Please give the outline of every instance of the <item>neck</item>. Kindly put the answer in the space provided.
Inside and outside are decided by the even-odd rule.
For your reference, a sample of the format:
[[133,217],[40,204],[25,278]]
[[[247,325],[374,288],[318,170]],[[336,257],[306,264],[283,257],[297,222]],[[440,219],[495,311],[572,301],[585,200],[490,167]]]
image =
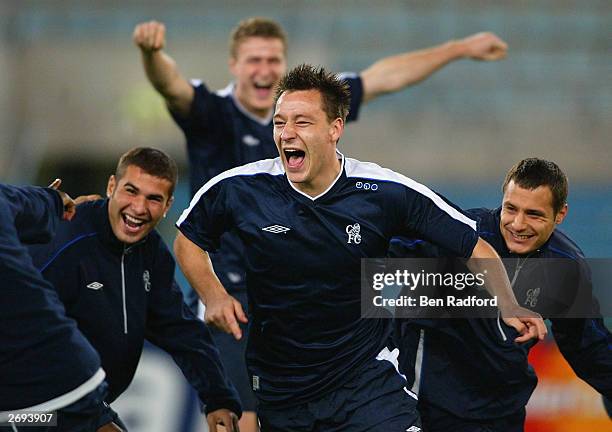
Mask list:
[[234,95],[234,99],[240,107],[243,110],[247,112],[251,115],[261,120],[268,120],[271,115],[273,107],[263,108],[260,109],[250,106],[247,102],[242,96],[238,90],[235,90]]
[[339,159],[337,154],[334,154],[334,159],[328,164],[326,169],[316,176],[315,181],[308,182],[292,183],[296,189],[313,198],[317,197],[327,190],[334,182],[339,175],[341,170],[341,160]]

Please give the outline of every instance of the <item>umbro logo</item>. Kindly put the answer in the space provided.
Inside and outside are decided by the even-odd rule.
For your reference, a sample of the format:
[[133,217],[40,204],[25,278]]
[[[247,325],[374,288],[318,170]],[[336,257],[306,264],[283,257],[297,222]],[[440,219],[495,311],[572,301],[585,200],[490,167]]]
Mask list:
[[420,432],[421,430],[422,429],[416,426],[412,426],[407,429],[406,428],[406,432]]
[[267,227],[262,228],[262,230],[268,232],[277,234],[278,233],[284,233],[290,230],[290,228],[275,224]]
[[256,146],[260,144],[260,140],[249,134],[245,135],[244,135],[242,139],[243,143],[248,146]]
[[103,284],[99,282],[96,281],[91,283],[85,286],[88,288],[94,290],[98,290],[102,288],[103,286]]

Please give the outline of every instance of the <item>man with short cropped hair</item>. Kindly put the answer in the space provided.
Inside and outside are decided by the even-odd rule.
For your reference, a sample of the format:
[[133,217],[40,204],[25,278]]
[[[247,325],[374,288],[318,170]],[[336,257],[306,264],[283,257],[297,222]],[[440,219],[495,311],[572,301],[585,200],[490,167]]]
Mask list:
[[[174,120],[185,134],[189,162],[191,195],[195,194],[201,186],[216,175],[228,169],[258,160],[275,157],[277,153],[272,136],[272,116],[274,101],[274,87],[285,73],[287,65],[287,35],[278,22],[266,18],[252,17],[241,21],[232,32],[230,37],[229,66],[234,82],[215,93],[199,80],[188,81],[181,75],[175,62],[166,52],[165,27],[162,23],[152,21],[136,25],[133,35],[134,42],[140,48],[144,70],[150,82],[163,97]],[[485,32],[425,49],[399,54],[381,59],[359,73],[346,73],[340,74],[350,88],[351,100],[347,122],[357,120],[361,105],[381,95],[398,91],[422,81],[450,62],[466,58],[478,60],[498,60],[505,57],[507,45],[494,34]],[[210,256],[219,277],[225,286],[247,310],[247,300],[245,280],[244,252],[237,237],[228,232],[219,251]],[[234,341],[213,330],[213,335],[220,348],[222,358],[239,390],[246,411],[255,411],[255,399],[250,388],[243,360],[247,340]],[[245,432],[256,429],[255,415],[244,415],[242,424]],[[246,423],[250,418],[250,425],[248,431]]]
[[[497,258],[493,249],[476,235],[476,224],[428,188],[391,170],[345,157],[337,151],[337,144],[343,133],[350,97],[347,83],[322,69],[302,64],[288,73],[279,84],[274,117],[274,138],[280,157],[255,162],[226,171],[210,180],[198,192],[177,223],[180,232],[175,242],[175,252],[183,272],[206,304],[210,323],[238,338],[243,337],[238,322],[247,320],[241,306],[225,289],[212,268],[207,251],[216,251],[223,233],[233,229],[245,245],[250,316],[247,358],[252,387],[258,398],[262,431],[309,430],[332,431],[380,431],[417,430],[420,426],[413,396],[404,387],[406,383],[394,366],[398,354],[386,346],[392,328],[390,320],[361,318],[360,296],[361,258],[385,256],[391,237],[402,233],[417,232],[465,257]],[[489,273],[501,283],[491,287],[500,298],[506,322],[518,329],[520,341],[545,335],[545,327],[538,316],[517,306],[501,264]],[[357,187],[365,182],[376,187]]]
[[160,150],[144,147],[130,150],[120,158],[115,174],[110,176],[107,187],[107,199],[88,202],[78,206],[77,215],[70,224],[61,223],[51,243],[31,249],[34,262],[48,281],[52,283],[65,307],[67,315],[73,319],[100,355],[109,386],[106,402],[111,403],[126,389],[132,380],[141,355],[145,339],[169,353],[197,392],[206,413],[209,429],[214,432],[219,424],[224,425],[227,431],[236,431],[241,408],[237,395],[226,374],[207,328],[184,303],[182,295],[174,280],[175,261],[155,228],[170,208],[177,179],[176,163]]
[[[478,221],[478,234],[492,245],[502,258],[513,281],[513,289],[520,304],[550,318],[552,331],[560,351],[577,375],[607,398],[612,397],[612,336],[602,320],[596,300],[592,298],[590,270],[582,251],[568,236],[557,228],[568,214],[568,180],[562,170],[553,162],[537,158],[528,158],[522,160],[510,169],[505,178],[502,189],[503,195],[501,206],[495,209],[478,208],[465,211],[466,215]],[[529,344],[517,345],[512,342],[513,330],[494,319],[447,319],[427,320],[399,319],[395,328],[400,350],[400,369],[414,382],[413,389],[419,389],[419,407],[426,430],[436,432],[452,430],[471,432],[498,430],[513,432],[523,431],[526,405],[536,386],[537,378],[533,369],[528,363]],[[441,257],[455,256],[452,252],[422,241],[403,241],[399,239],[391,244],[391,257]]]

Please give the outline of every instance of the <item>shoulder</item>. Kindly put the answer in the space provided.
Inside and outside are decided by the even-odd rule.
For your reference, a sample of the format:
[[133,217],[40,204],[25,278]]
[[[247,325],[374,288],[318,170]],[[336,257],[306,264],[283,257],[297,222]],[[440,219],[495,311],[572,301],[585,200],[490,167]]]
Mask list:
[[556,258],[569,258],[578,261],[582,261],[585,257],[583,252],[577,244],[565,233],[561,230],[557,228],[553,232],[549,240],[546,250],[548,256]]
[[397,186],[391,189],[403,191],[414,200],[424,199],[431,203],[436,207],[454,218],[467,224],[475,230],[476,228],[476,222],[467,217],[460,209],[443,197],[424,185],[404,175],[387,168],[382,167],[375,163],[359,161],[351,158],[346,158],[345,167],[347,178],[358,178],[366,180],[374,180]]
[[221,173],[214,177],[201,187],[195,196],[200,196],[205,193],[213,187],[223,182],[237,181],[244,177],[267,176],[280,176],[284,174],[284,170],[279,157],[272,159],[266,159],[253,162],[230,169]]
[[[234,187],[240,187],[246,179],[250,185],[254,181],[283,176],[284,170],[279,157],[272,159],[266,159],[250,163],[230,169],[219,174],[211,179],[200,188],[194,195],[188,208],[182,214],[177,222],[177,226],[181,225],[195,207],[197,207],[202,198],[210,193],[215,195],[227,193],[231,193],[228,190]],[[258,189],[251,188],[248,190],[257,193]]]
[[374,180],[382,182],[386,182],[397,185],[399,188],[404,189],[406,188],[434,198],[434,196],[439,198],[433,191],[426,186],[404,175],[387,168],[382,167],[376,163],[360,161],[352,158],[346,158],[345,169],[347,178],[357,178],[365,180]]

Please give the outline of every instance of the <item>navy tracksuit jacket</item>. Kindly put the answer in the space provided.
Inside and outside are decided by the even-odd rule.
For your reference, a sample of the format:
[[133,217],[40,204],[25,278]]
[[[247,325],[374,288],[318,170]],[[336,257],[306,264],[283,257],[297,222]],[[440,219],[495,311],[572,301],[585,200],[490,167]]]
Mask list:
[[67,315],[75,319],[79,327],[100,354],[109,385],[108,403],[114,401],[128,386],[133,378],[146,339],[169,353],[178,365],[190,383],[197,391],[208,412],[225,407],[240,415],[241,410],[237,395],[221,364],[217,350],[205,325],[185,305],[180,290],[174,281],[175,262],[159,234],[155,230],[139,243],[126,246],[114,236],[109,221],[107,199],[79,205],[74,221],[60,223],[57,234],[50,244],[30,248],[35,264],[55,287],[66,308]]
[[[401,353],[400,361],[405,374],[416,379],[414,389],[419,390],[419,402],[436,406],[461,418],[472,419],[491,419],[510,415],[525,407],[537,383],[536,375],[528,362],[528,352],[533,343],[519,345],[512,342],[518,333],[499,319],[432,319],[428,320],[396,320],[396,337]],[[612,337],[601,318],[560,318],[563,309],[571,309],[571,299],[576,293],[561,292],[561,287],[590,286],[589,273],[582,251],[561,231],[555,230],[548,241],[528,258],[566,258],[565,268],[575,268],[580,283],[564,284],[559,274],[553,274],[550,268],[538,264],[538,259],[527,259],[508,252],[499,229],[500,208],[494,210],[478,209],[467,210],[467,215],[478,221],[478,234],[493,246],[509,267],[507,258],[516,258],[516,264],[507,269],[511,280],[515,279],[514,290],[519,304],[529,307],[535,304],[535,309],[552,322],[552,331],[560,351],[577,375],[606,397],[612,397]],[[390,257],[426,257],[445,256],[449,254],[425,242],[394,240],[390,249]],[[588,300],[593,306],[593,316],[598,316],[598,304],[589,296]],[[529,288],[535,286],[542,288],[537,299]]]
[[58,193],[50,189],[35,187],[19,187],[0,184],[0,411],[20,409],[47,403],[50,410],[59,409],[81,398],[96,388],[104,380],[104,374],[100,368],[100,360],[96,352],[77,328],[76,323],[66,317],[63,306],[50,284],[44,280],[33,264],[23,243],[46,242],[51,238],[63,213],[63,203]]

